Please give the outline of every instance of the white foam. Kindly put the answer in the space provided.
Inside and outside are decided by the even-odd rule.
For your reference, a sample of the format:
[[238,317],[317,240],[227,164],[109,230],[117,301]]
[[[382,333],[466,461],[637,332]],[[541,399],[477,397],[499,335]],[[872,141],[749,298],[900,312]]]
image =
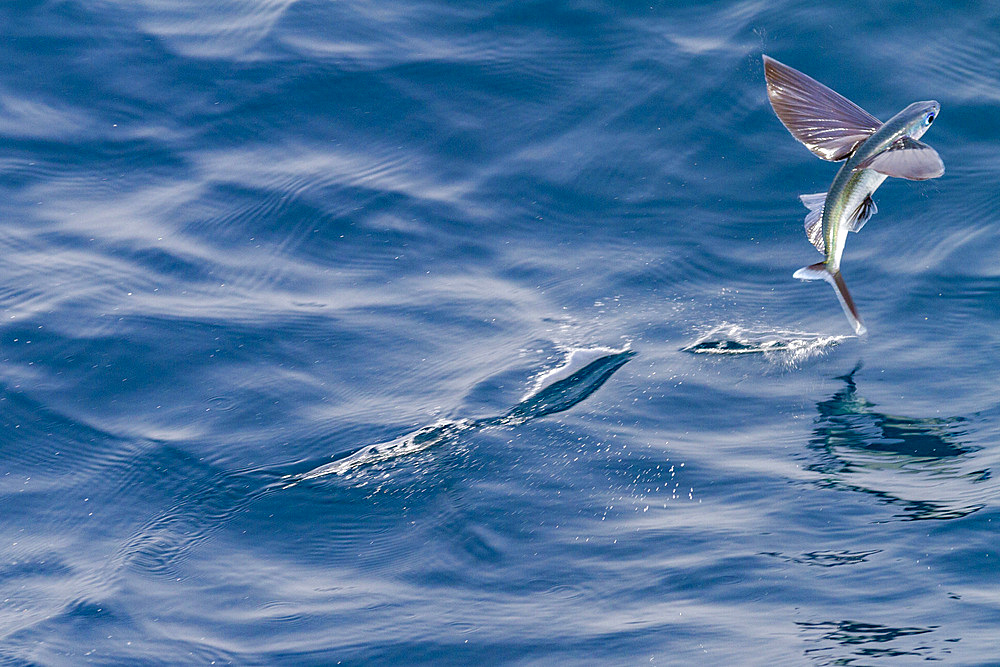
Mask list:
[[798,364],[810,358],[824,354],[837,345],[846,340],[858,337],[853,335],[829,335],[780,329],[770,330],[749,328],[738,324],[723,323],[707,330],[694,341],[681,350],[696,354],[727,355],[761,354],[768,360],[787,365]]
[[291,486],[299,482],[330,475],[343,475],[353,469],[425,450],[439,443],[446,437],[451,436],[472,427],[475,423],[466,419],[460,420],[442,420],[414,431],[388,442],[378,443],[364,447],[345,458],[325,464],[294,478],[287,486]]
[[607,347],[583,348],[571,348],[566,351],[567,355],[562,365],[545,372],[536,377],[532,388],[522,397],[521,403],[538,394],[546,388],[570,376],[600,358],[622,353],[628,350],[630,346],[626,345],[625,347],[618,349]]

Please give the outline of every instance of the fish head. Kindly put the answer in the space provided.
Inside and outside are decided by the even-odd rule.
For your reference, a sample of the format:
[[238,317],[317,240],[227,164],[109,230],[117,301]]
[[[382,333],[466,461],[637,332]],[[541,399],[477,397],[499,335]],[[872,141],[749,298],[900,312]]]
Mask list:
[[936,118],[940,110],[940,104],[936,101],[931,100],[912,103],[898,115],[907,119],[905,133],[913,139],[919,139],[929,128]]

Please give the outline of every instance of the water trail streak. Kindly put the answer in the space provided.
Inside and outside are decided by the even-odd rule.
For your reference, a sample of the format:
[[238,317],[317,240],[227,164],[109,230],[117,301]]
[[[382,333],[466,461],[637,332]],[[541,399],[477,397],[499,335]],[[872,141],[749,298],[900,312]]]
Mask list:
[[483,428],[517,426],[533,419],[568,410],[592,394],[616,371],[636,354],[629,349],[593,348],[571,350],[564,364],[539,377],[534,389],[505,414],[478,420],[461,419],[455,420],[441,420],[387,442],[365,446],[344,458],[325,464],[303,474],[287,476],[284,486],[289,487],[301,482],[332,474],[342,475],[356,468],[423,451],[431,447],[443,444],[466,432]]

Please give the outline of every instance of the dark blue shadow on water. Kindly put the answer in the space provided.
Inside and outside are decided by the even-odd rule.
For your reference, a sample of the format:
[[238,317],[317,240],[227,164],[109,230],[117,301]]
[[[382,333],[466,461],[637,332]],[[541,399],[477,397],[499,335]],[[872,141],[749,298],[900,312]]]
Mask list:
[[631,349],[601,356],[565,378],[553,382],[528,396],[516,405],[504,416],[481,420],[478,424],[482,426],[521,424],[530,420],[568,410],[584,400],[603,385],[616,371],[636,355]]

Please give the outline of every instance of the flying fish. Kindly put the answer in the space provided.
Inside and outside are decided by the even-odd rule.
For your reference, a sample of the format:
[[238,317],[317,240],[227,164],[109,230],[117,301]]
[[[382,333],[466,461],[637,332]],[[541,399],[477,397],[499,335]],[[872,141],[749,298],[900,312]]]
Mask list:
[[764,55],[763,59],[769,100],[778,118],[797,140],[823,160],[844,162],[826,193],[800,195],[800,199],[809,211],[805,218],[806,235],[825,260],[797,270],[793,277],[805,280],[823,279],[832,285],[856,334],[864,334],[866,330],[839,269],[848,232],[858,232],[877,210],[871,196],[888,176],[920,181],[935,178],[945,173],[942,161],[934,149],[919,141],[938,115],[941,106],[935,101],[914,102],[884,123],[855,104],[807,75]]

